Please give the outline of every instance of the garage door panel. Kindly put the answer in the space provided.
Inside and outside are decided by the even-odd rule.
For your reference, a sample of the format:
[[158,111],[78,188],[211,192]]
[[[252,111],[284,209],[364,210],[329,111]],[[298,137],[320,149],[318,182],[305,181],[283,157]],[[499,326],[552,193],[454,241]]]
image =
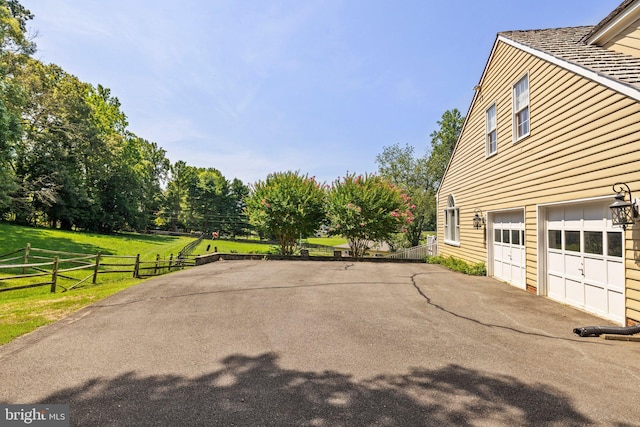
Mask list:
[[565,280],[566,292],[566,296],[567,300],[577,305],[584,306],[585,300],[584,290],[584,286],[581,281],[573,280],[567,277]]
[[585,306],[591,310],[601,314],[606,314],[608,310],[608,300],[607,291],[603,287],[595,286],[589,284],[585,284]]
[[583,211],[581,207],[569,207],[564,209],[564,214],[565,228],[580,228],[582,219]]
[[576,277],[581,277],[583,273],[583,269],[582,258],[579,256],[571,254],[567,254],[564,258],[565,258],[565,274],[568,276]]
[[596,282],[596,283],[604,286],[607,282],[607,270],[606,261],[602,259],[597,259],[585,257],[584,262],[584,275],[589,282]]
[[557,273],[563,276],[564,272],[564,255],[561,253],[549,253],[548,260],[549,260],[548,265],[548,269],[550,274]]
[[620,292],[624,292],[625,275],[624,264],[620,261],[608,261],[607,264],[608,288]]
[[591,206],[584,206],[584,228],[601,228],[604,226],[603,223],[606,219],[606,214],[603,207],[599,205],[595,205]]
[[565,300],[566,298],[565,290],[564,277],[550,274],[548,278],[548,296],[554,298],[554,299]]
[[625,298],[623,293],[609,290],[608,293],[608,306],[607,311],[616,321],[624,322],[625,318]]
[[520,286],[524,285],[524,271],[522,267],[513,265],[511,267],[511,283],[515,285],[520,285]]

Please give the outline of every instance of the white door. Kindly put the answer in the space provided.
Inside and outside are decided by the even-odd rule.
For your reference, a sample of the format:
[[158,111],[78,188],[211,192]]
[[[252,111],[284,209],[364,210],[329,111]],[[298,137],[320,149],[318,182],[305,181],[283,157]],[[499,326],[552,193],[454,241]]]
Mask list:
[[524,214],[522,210],[509,212],[492,214],[492,251],[493,276],[520,288],[526,289],[525,274],[526,268],[524,230]]
[[612,226],[609,214],[608,203],[594,203],[585,205],[571,205],[560,207],[549,208],[547,212],[546,229],[547,264],[547,288],[549,297],[621,323],[625,320],[623,241],[622,229]]

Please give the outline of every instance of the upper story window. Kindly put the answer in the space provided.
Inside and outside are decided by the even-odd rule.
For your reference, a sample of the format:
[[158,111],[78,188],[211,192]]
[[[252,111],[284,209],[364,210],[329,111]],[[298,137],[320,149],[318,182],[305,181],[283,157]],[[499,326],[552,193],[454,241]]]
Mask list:
[[529,77],[526,73],[513,87],[513,119],[514,141],[515,142],[529,135],[530,129],[529,95]]
[[485,116],[486,126],[486,157],[491,156],[497,152],[497,131],[496,108],[495,102],[486,112],[486,118]]
[[460,225],[459,212],[459,208],[455,206],[455,199],[453,195],[449,195],[448,200],[447,207],[444,212],[444,239],[447,244],[459,245],[459,233]]

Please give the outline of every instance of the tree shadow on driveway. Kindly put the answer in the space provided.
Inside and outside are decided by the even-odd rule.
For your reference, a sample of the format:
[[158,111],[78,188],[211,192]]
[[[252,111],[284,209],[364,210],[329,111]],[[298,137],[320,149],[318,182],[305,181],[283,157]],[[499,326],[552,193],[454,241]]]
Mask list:
[[540,384],[526,384],[512,377],[491,375],[456,365],[449,365],[435,370],[415,369],[404,375],[381,376],[367,380],[357,380],[348,375],[327,371],[319,373],[280,368],[277,354],[267,353],[257,356],[235,355],[222,359],[223,368],[195,378],[173,375],[141,376],[132,371],[113,378],[95,378],[76,388],[65,389],[46,397],[45,403],[70,403],[72,425],[142,426],[146,425],[303,426],[442,426],[503,425],[535,426],[552,425],[575,426],[592,424],[591,420],[577,411],[566,395],[551,386]]

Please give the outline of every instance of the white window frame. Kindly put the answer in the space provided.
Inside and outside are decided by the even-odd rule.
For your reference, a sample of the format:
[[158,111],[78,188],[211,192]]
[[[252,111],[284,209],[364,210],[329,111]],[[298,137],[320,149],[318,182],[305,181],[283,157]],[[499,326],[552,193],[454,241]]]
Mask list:
[[[490,157],[497,154],[497,109],[495,101],[485,112],[485,149],[486,157]],[[491,147],[491,137],[493,133],[495,140],[495,146],[492,152]],[[491,122],[489,113],[493,110],[493,123]]]
[[444,243],[455,246],[460,246],[459,236],[460,234],[460,217],[459,208],[455,206],[455,199],[453,195],[449,195],[448,200],[447,207],[444,211]]
[[[512,86],[512,105],[513,112],[512,116],[513,126],[513,143],[517,142],[525,138],[530,135],[531,123],[530,98],[530,84],[529,73],[527,72]],[[527,129],[522,135],[518,135],[519,128],[518,121],[519,114],[526,110],[527,112]],[[527,83],[526,96],[522,96],[520,101],[517,96],[517,88],[519,84],[526,80]]]

